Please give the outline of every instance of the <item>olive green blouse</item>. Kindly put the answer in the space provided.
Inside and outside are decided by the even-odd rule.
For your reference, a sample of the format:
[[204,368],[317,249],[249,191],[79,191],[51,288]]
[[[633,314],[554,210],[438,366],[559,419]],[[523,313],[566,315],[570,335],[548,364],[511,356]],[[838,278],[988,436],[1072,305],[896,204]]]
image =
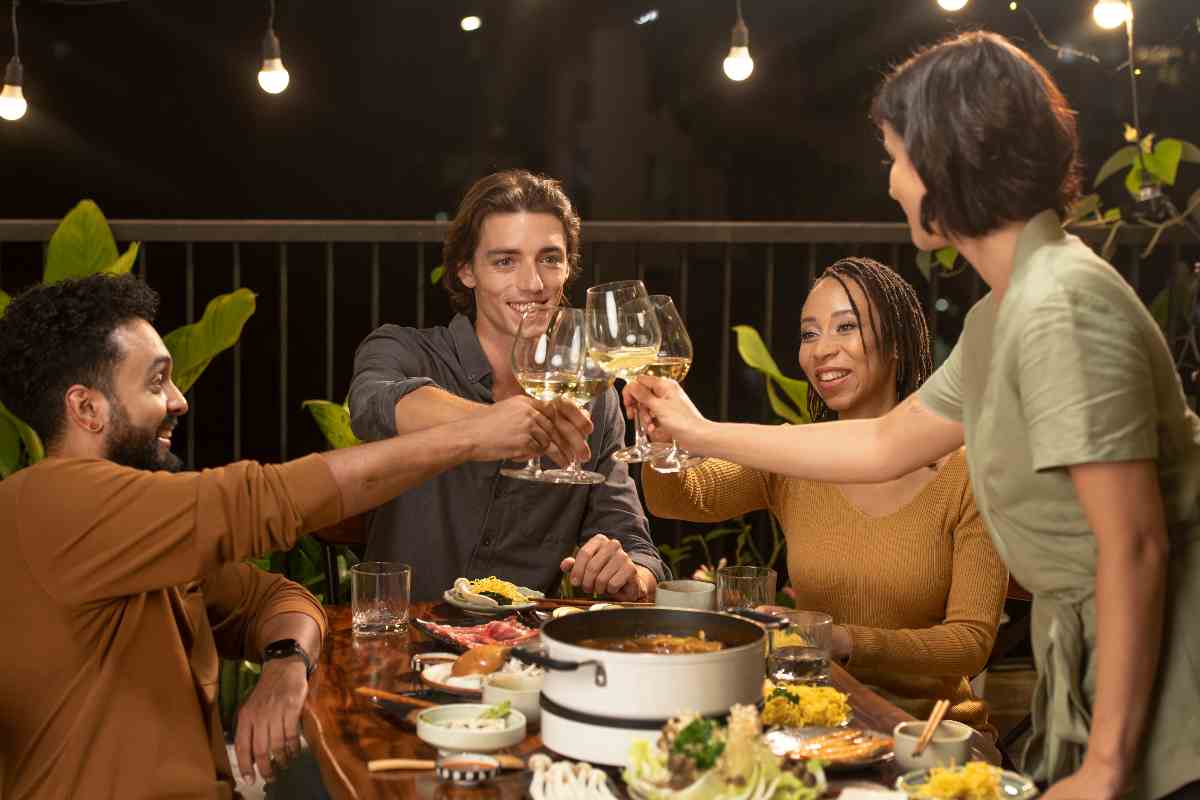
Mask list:
[[1129,796],[1154,800],[1200,777],[1200,582],[1200,421],[1187,405],[1166,342],[1143,303],[1120,275],[1079,239],[1064,232],[1053,210],[1030,219],[1020,236],[1010,285],[1000,302],[989,292],[968,314],[960,340],[945,363],[918,392],[922,403],[939,414],[964,424],[968,467],[979,508],[999,552],[1016,579],[1034,594],[1033,635],[1038,681],[1033,707],[1034,733],[1025,754],[1024,769],[1040,780],[1055,780],[1078,769],[1086,750],[1095,690],[1096,590],[1096,543],[1066,467],[1077,464],[1152,459],[1157,462],[1171,544],[1166,611],[1158,674]]

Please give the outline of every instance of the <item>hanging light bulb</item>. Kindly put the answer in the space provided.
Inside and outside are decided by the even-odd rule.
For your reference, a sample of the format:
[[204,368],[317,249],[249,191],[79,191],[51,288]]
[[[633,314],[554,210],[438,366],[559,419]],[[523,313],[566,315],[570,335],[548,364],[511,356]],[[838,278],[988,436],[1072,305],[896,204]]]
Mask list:
[[1128,3],[1123,0],[1099,0],[1094,6],[1092,12],[1093,18],[1097,25],[1105,29],[1114,29],[1131,19],[1132,13]]
[[944,10],[952,12],[958,11],[964,8],[967,3],[967,0],[938,0],[938,5]]
[[21,119],[27,111],[28,105],[23,95],[23,70],[19,57],[19,38],[16,17],[16,13],[19,0],[13,0],[12,7],[12,23],[13,55],[6,67],[3,87],[0,91],[0,118],[10,121],[15,121]]
[[267,31],[263,41],[263,60],[261,68],[258,74],[258,81],[261,88],[269,94],[278,94],[286,90],[290,82],[290,75],[282,63],[280,45],[273,28],[275,11],[275,5],[274,0],[269,0],[269,18]]
[[465,32],[472,32],[478,30],[482,27],[482,19],[478,16],[472,15],[464,17],[460,20],[460,27]]
[[723,62],[724,72],[729,79],[735,81],[742,81],[746,79],[753,73],[754,63],[749,51],[748,41],[749,37],[748,29],[742,16],[741,5],[741,0],[737,0],[737,19],[732,31],[730,52]]

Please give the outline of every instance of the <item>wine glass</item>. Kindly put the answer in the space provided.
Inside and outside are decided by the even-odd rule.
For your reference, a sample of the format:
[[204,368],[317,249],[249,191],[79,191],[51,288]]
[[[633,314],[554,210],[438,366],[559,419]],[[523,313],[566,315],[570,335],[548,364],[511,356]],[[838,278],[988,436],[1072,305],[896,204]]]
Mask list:
[[[536,399],[548,402],[561,398],[572,400],[587,354],[585,325],[582,311],[558,306],[535,306],[524,313],[514,341],[511,360],[514,376],[526,393]],[[533,456],[522,468],[505,468],[499,472],[507,477],[551,483],[570,484],[587,484],[604,482],[604,475],[582,471],[572,460],[573,469],[542,471],[540,456]],[[605,387],[594,387],[595,394]]]
[[[661,334],[656,315],[641,281],[619,281],[590,287],[587,292],[586,310],[590,357],[603,369],[611,375],[629,382],[657,357]],[[648,443],[639,412],[635,417],[635,445],[613,452],[613,458],[626,462],[643,462],[666,451],[666,443]]]
[[[565,309],[564,313],[569,313],[569,320],[565,315],[562,324],[572,326],[579,336],[572,341],[571,356],[582,355],[575,376],[575,381],[561,397],[582,409],[606,391],[612,384],[613,378],[587,354],[585,313],[579,309]],[[543,471],[541,479],[556,483],[583,485],[603,483],[606,479],[603,474],[582,469],[573,453],[571,463],[565,468]],[[578,351],[574,348],[577,341],[581,345]]]
[[[685,325],[670,296],[658,294],[649,296],[650,303],[656,312],[661,333],[661,339],[656,359],[645,367],[645,372],[656,377],[670,378],[681,384],[690,369],[693,358],[693,347]],[[694,455],[680,448],[673,439],[669,450],[651,462],[652,468],[661,473],[675,473],[696,466],[705,460],[704,456]]]

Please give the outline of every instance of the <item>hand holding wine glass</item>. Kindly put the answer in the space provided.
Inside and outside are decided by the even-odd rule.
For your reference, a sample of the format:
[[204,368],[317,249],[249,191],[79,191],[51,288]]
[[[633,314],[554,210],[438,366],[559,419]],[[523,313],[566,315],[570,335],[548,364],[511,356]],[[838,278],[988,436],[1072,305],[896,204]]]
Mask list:
[[[685,325],[670,296],[666,295],[652,295],[649,299],[657,315],[661,336],[657,358],[645,368],[645,374],[662,378],[668,378],[681,384],[690,369],[693,358],[693,347]],[[663,473],[676,473],[698,465],[706,459],[702,456],[694,455],[679,447],[677,441],[672,439],[670,450],[652,461],[651,468]]]

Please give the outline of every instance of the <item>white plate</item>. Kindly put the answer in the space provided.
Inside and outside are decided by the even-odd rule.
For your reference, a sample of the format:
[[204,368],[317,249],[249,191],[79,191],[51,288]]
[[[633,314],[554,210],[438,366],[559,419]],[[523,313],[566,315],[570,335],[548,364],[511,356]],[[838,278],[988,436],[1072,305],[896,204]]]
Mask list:
[[[443,599],[451,605],[475,613],[492,615],[501,614],[522,610],[534,607],[535,602],[517,603],[500,606],[487,606],[469,602],[462,599],[451,588],[443,593]],[[545,598],[544,593],[524,587],[517,587],[519,592],[527,597],[538,599]]]
[[526,737],[527,719],[520,711],[512,710],[506,719],[506,727],[501,730],[474,730],[449,728],[436,723],[451,720],[474,719],[491,706],[483,704],[449,704],[423,710],[417,716],[417,734],[420,739],[437,748],[448,750],[470,752],[491,752],[516,745]]
[[[1031,780],[1018,773],[1006,770],[999,770],[1000,794],[1004,800],[1027,800],[1038,796],[1038,789]],[[920,789],[928,779],[929,773],[928,768],[907,773],[898,778],[895,785],[896,789],[904,792],[908,797],[915,797]]]

